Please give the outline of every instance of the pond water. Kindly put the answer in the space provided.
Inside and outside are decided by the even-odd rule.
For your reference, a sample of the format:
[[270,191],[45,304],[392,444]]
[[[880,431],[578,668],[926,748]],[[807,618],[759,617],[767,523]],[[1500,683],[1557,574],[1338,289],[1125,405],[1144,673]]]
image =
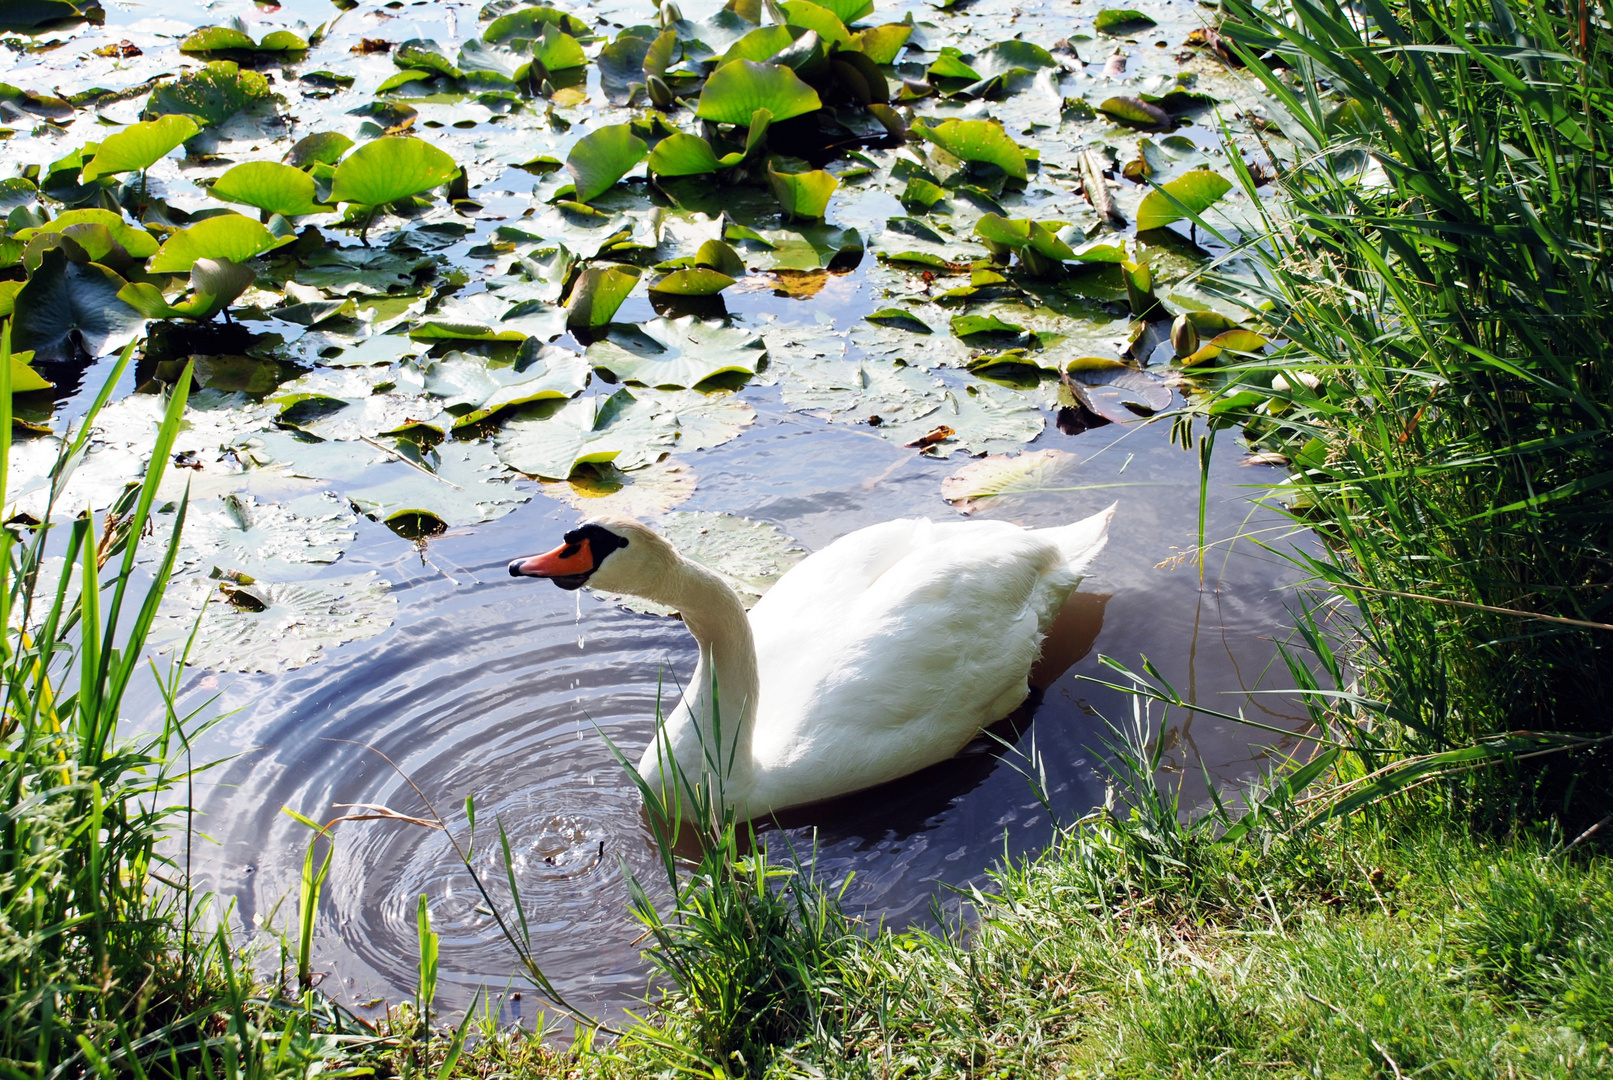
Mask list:
[[[1257,500],[1282,470],[1241,460],[1229,433],[1211,465],[1203,529],[1212,546],[1200,577],[1199,457],[1172,444],[1170,419],[1145,419],[1182,402],[1164,335],[1171,309],[1218,306],[1180,278],[1219,247],[1196,248],[1183,225],[1149,238],[1163,306],[1134,321],[1118,278],[1071,295],[993,294],[947,310],[934,299],[954,281],[896,257],[910,250],[964,260],[985,254],[969,237],[979,203],[913,217],[890,179],[900,149],[866,129],[857,144],[871,173],[843,176],[823,227],[791,225],[766,190],[681,183],[670,203],[633,178],[597,201],[604,223],[566,218],[547,204],[568,176],[514,168],[542,153],[563,159],[580,134],[634,114],[608,106],[594,66],[584,81],[531,108],[453,90],[408,99],[413,127],[467,168],[467,202],[383,222],[370,237],[392,262],[264,259],[233,325],[150,340],[120,386],[85,474],[107,476],[73,495],[98,511],[145,466],[138,454],[171,359],[198,354],[210,393],[192,413],[196,527],[169,621],[186,626],[195,598],[218,595],[209,568],[252,570],[271,613],[307,601],[309,620],[275,632],[236,610],[182,685],[187,709],[213,698],[228,717],[196,745],[197,759],[229,758],[201,777],[195,875],[247,928],[289,929],[308,834],[282,807],[325,821],[366,804],[420,817],[423,794],[463,838],[463,799],[477,800],[476,867],[506,904],[493,820],[506,828],[538,962],[576,1005],[616,1016],[647,988],[622,867],[651,883],[659,871],[636,796],[600,733],[637,759],[661,695],[692,670],[696,648],[680,622],[506,574],[509,559],[549,548],[591,508],[620,510],[695,529],[740,518],[768,525],[764,563],[895,516],[959,517],[942,486],[982,454],[1054,452],[1020,492],[975,500],[974,515],[1048,527],[1119,504],[1107,548],[1068,607],[1036,673],[1037,696],[1008,724],[943,766],[769,826],[846,889],[849,910],[895,926],[924,920],[949,891],[1047,843],[1053,825],[1018,768],[1032,744],[1043,759],[1054,814],[1071,821],[1102,801],[1101,742],[1132,700],[1097,684],[1103,653],[1137,668],[1145,655],[1191,700],[1297,731],[1302,711],[1267,691],[1289,686],[1277,654],[1294,567],[1260,546],[1307,544]],[[429,322],[509,324],[560,351],[583,352],[592,334],[567,331],[557,296],[505,268],[542,238],[583,250],[627,222],[641,262],[692,254],[724,211],[769,239],[742,249],[752,271],[722,295],[724,337],[672,341],[694,364],[747,355],[753,375],[715,394],[631,389],[681,419],[632,421],[613,468],[542,482],[516,462],[553,455],[530,434],[561,422],[553,402],[473,439],[420,450],[397,430],[422,417],[455,364],[508,368],[514,346],[403,335]],[[1116,170],[1130,159],[1214,164],[1218,137],[1201,109],[1161,148],[1066,101],[1195,87],[1238,110],[1253,98],[1204,53],[1177,55],[1201,9],[1176,1],[1141,5],[1158,24],[1127,37],[1093,37],[1094,6],[985,0],[950,12],[900,3],[866,21],[918,19],[926,63],[949,45],[970,56],[1013,34],[1046,47],[1068,37],[1080,59],[997,100],[915,101],[920,113],[999,118],[1042,162],[1027,190],[983,192],[1005,211],[1113,237],[1075,189],[1080,166],[1065,153],[1096,146]],[[343,822],[317,927],[322,989],[357,1007],[413,990],[417,900],[425,894],[442,941],[442,1007],[461,1008],[477,988],[508,989],[513,957],[442,832],[401,821]],[[450,56],[488,24],[472,4],[354,7],[302,58],[267,66],[287,104],[235,117],[150,169],[144,183],[183,226],[208,200],[193,182],[244,160],[275,160],[314,130],[373,136],[353,114],[398,67],[360,42],[432,39]],[[176,51],[190,29],[240,18],[253,35],[338,14],[321,3],[151,5],[110,0],[104,25],[50,30],[61,47],[7,52],[1,80],[37,93],[131,87],[200,62]],[[1195,801],[1204,781],[1247,779],[1296,742],[1198,715],[1166,730],[1165,766]],[[1041,351],[1040,373],[989,384],[963,370],[980,353],[944,329],[961,310],[1013,320]],[[8,162],[43,165],[137,117],[145,94],[91,103],[6,143]],[[112,360],[40,359],[37,367],[58,385],[50,402],[18,406],[56,429],[84,408]],[[1087,410],[1060,399],[1054,371],[1079,355],[1130,361],[1125,379],[1075,366]],[[603,36],[655,18],[642,0],[572,7]],[[674,339],[640,284],[612,321]],[[865,320],[895,303],[934,329],[927,337]],[[956,429],[937,456],[903,444],[944,422]],[[1147,188],[1122,181],[1114,196],[1130,220]],[[531,1022],[540,1003],[503,996],[504,1016]],[[325,93],[310,71],[355,77],[354,89]],[[354,251],[354,236],[326,227],[323,250]],[[590,393],[612,394],[595,345]],[[1221,208],[1230,230],[1248,210],[1235,192]],[[155,694],[137,688],[131,713],[156,715]],[[809,146],[813,163],[848,172],[848,161]],[[128,40],[141,57],[95,54]],[[688,3],[691,22],[716,9]]]

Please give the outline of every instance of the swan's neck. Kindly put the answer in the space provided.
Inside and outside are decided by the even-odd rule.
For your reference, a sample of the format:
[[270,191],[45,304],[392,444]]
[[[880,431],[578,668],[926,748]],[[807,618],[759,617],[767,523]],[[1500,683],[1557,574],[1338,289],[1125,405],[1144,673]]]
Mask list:
[[653,599],[677,609],[700,647],[699,659],[679,711],[688,713],[672,719],[692,724],[693,731],[677,732],[669,722],[673,754],[691,783],[716,771],[722,776],[730,800],[744,797],[739,790],[750,767],[750,743],[760,690],[755,645],[747,615],[738,595],[716,573],[680,557]]

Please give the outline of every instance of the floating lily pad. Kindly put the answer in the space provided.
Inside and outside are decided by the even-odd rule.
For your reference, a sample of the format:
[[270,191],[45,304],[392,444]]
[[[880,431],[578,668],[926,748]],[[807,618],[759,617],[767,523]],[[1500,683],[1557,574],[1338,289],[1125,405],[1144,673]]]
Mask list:
[[232,61],[212,61],[198,71],[185,73],[177,80],[159,85],[148,101],[146,112],[154,117],[176,114],[192,116],[205,126],[218,126],[243,109],[271,97],[272,93],[266,78],[257,72],[243,71]]
[[972,454],[1007,451],[1036,438],[1045,427],[1045,418],[1033,399],[1017,390],[985,383],[972,383],[964,387],[944,389],[936,408],[917,420],[895,427],[881,425],[881,436],[904,445],[913,443],[941,425],[951,429],[953,434],[925,448],[928,455],[945,458],[960,449]]
[[542,493],[568,504],[589,515],[609,513],[641,518],[659,515],[688,500],[694,493],[698,484],[696,475],[688,466],[670,458],[625,473],[611,464],[580,467],[569,480],[542,483]]
[[674,271],[655,281],[649,287],[651,292],[671,296],[714,296],[736,283],[734,278],[711,268],[697,267]]
[[253,496],[230,493],[209,504],[192,502],[182,534],[181,564],[185,566],[221,566],[259,576],[283,576],[293,573],[297,564],[331,564],[341,557],[345,547],[357,537],[352,527],[356,518],[341,505],[332,504],[327,514],[310,518],[279,504],[258,502]]
[[443,407],[455,415],[454,427],[462,428],[484,421],[505,409],[547,400],[569,398],[581,392],[588,382],[589,363],[576,353],[546,345],[524,350],[514,362],[493,361],[455,351],[424,366],[424,390],[443,399]]
[[519,472],[546,480],[566,480],[582,464],[612,464],[626,472],[664,458],[676,441],[676,429],[663,418],[658,418],[652,405],[622,388],[610,396],[586,395],[571,400],[548,414],[507,420],[495,443],[499,458]]
[[43,251],[41,263],[13,298],[12,347],[19,351],[32,351],[37,360],[72,360],[79,350],[95,358],[121,347],[138,335],[145,322],[142,316],[117,296],[128,282],[114,272],[99,264],[70,262],[65,251],[59,248]]
[[638,327],[613,325],[605,339],[588,346],[587,357],[594,367],[620,381],[655,387],[687,388],[724,375],[746,378],[754,374],[766,353],[763,343],[755,334],[736,328],[687,316],[675,319],[660,318]]
[[1134,97],[1116,96],[1105,100],[1096,110],[1118,123],[1142,130],[1168,130],[1176,125],[1171,115],[1161,108]]
[[376,485],[347,487],[344,494],[355,508],[409,539],[440,533],[448,528],[471,525],[500,518],[531,497],[511,482],[514,478],[487,443],[447,440],[427,450],[408,440],[397,440],[391,450],[393,462],[385,468],[391,477]]
[[1104,9],[1099,12],[1094,21],[1094,28],[1100,33],[1119,35],[1148,29],[1157,25],[1157,21],[1142,11],[1131,9]]
[[306,666],[319,658],[323,649],[372,637],[387,629],[396,617],[397,603],[389,584],[372,572],[361,576],[290,583],[254,582],[249,585],[234,585],[204,578],[189,578],[175,584],[151,631],[152,647],[177,653],[184,648],[199,610],[208,605],[188,657],[191,664],[218,671],[275,672]]

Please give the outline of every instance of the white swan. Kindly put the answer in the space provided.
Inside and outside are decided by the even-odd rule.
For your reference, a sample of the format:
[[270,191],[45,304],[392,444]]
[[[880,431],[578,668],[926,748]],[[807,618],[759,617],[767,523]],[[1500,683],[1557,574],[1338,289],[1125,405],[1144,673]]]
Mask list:
[[1044,637],[1087,566],[1105,545],[1114,506],[1096,515],[1060,528],[1029,530],[998,520],[935,524],[927,519],[896,519],[849,533],[788,571],[747,615],[737,594],[713,572],[684,558],[650,528],[629,518],[595,517],[567,535],[559,549],[510,562],[511,575],[549,578],[566,590],[588,585],[645,598],[678,610],[700,647],[699,661],[682,699],[645,752],[638,769],[651,785],[669,785],[674,760],[692,783],[712,774],[711,762],[721,762],[721,796],[741,820],[846,794],[901,777],[954,756],[986,726],[1008,715],[1028,694],[1027,677]]

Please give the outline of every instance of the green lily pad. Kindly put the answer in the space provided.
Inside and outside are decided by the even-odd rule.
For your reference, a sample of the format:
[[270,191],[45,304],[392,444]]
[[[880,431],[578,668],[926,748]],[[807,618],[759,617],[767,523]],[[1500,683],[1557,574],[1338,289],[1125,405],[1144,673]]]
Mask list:
[[709,296],[717,294],[734,284],[736,279],[716,270],[702,267],[674,271],[655,281],[649,287],[650,292],[673,296]]
[[824,217],[830,197],[839,185],[839,178],[825,171],[817,170],[797,174],[776,172],[770,165],[767,173],[769,183],[787,218],[817,220]]
[[1176,122],[1165,110],[1134,97],[1118,96],[1109,98],[1097,107],[1098,112],[1123,125],[1142,130],[1170,130]]
[[191,267],[192,297],[178,304],[170,304],[156,287],[146,282],[131,282],[118,292],[118,297],[148,318],[156,319],[181,317],[200,320],[209,319],[226,308],[252,285],[257,275],[251,268],[225,260],[215,260],[198,257]]
[[932,328],[917,317],[899,308],[884,308],[865,316],[866,321],[878,325],[898,328],[926,335],[933,333]]
[[780,6],[786,14],[789,25],[803,28],[817,34],[823,42],[832,43],[837,46],[849,44],[851,36],[843,21],[830,10],[809,0],[785,0]]
[[1147,193],[1140,202],[1137,212],[1137,230],[1141,232],[1166,226],[1187,216],[1188,212],[1198,216],[1231,190],[1232,183],[1213,171],[1200,169],[1191,171]]
[[338,132],[317,132],[301,139],[286,153],[285,162],[296,168],[306,170],[317,164],[335,166],[345,152],[354,145],[354,140]]
[[641,272],[639,268],[627,265],[591,266],[584,270],[574,285],[567,303],[567,326],[577,328],[596,328],[608,324],[627,297],[637,285]]
[[749,32],[731,45],[719,59],[719,65],[735,59],[745,59],[757,62],[765,62],[794,43],[798,36],[788,25],[777,24],[758,28]]
[[775,123],[814,111],[822,107],[818,94],[789,68],[781,65],[736,59],[719,67],[709,76],[700,96],[696,112],[697,117],[719,123],[748,125],[759,110],[765,110]]
[[573,37],[585,35],[590,32],[588,25],[576,17],[549,6],[537,5],[529,7],[523,7],[494,19],[483,33],[483,40],[490,43],[504,43],[519,39],[536,39],[542,37],[546,27],[553,26]]
[[592,366],[620,381],[654,387],[691,388],[719,376],[751,377],[767,353],[762,341],[747,331],[687,316],[675,319],[660,318],[640,326],[612,326],[606,338],[589,346],[586,354]]
[[854,35],[847,48],[859,51],[876,65],[893,64],[913,32],[913,26],[903,23],[892,23],[866,29]]
[[158,252],[157,240],[143,228],[128,223],[117,213],[97,208],[86,209],[64,211],[55,218],[35,228],[20,230],[14,235],[17,240],[28,241],[41,234],[60,233],[81,225],[96,225],[106,228],[111,238],[135,259],[145,259]]
[[451,156],[421,139],[410,136],[388,136],[363,144],[342,160],[335,170],[330,197],[331,202],[354,203],[367,206],[380,206],[429,191],[447,182],[459,172],[459,167]]
[[330,212],[335,208],[317,202],[315,179],[307,173],[291,165],[265,161],[254,161],[239,164],[226,171],[208,191],[214,198],[255,207],[270,213],[290,217]]
[[193,117],[181,115],[167,115],[152,121],[135,123],[109,136],[101,142],[94,156],[83,168],[82,177],[86,183],[100,177],[133,171],[144,171],[201,130]]
[[1147,29],[1157,25],[1157,21],[1143,12],[1135,9],[1101,9],[1094,21],[1094,29],[1100,33],[1119,35]]
[[149,97],[145,112],[154,117],[176,114],[193,116],[204,126],[217,126],[247,107],[273,96],[267,79],[257,72],[241,70],[234,62],[213,60],[197,71],[185,73],[176,80],[159,85]]
[[147,267],[153,273],[188,273],[198,258],[225,259],[235,263],[243,263],[256,256],[288,242],[293,238],[276,236],[258,222],[239,214],[226,214],[208,218],[171,235]]
[[997,122],[989,120],[971,120],[949,119],[933,125],[917,121],[912,128],[913,132],[963,161],[995,166],[1012,179],[1027,179],[1027,167],[1024,153]]
[[647,167],[652,174],[669,177],[700,175],[716,172],[721,165],[708,140],[698,136],[683,132],[676,132],[656,144],[649,154]]
[[139,334],[145,320],[117,295],[127,283],[118,274],[96,263],[76,263],[69,260],[66,252],[59,248],[44,251],[40,265],[13,298],[12,346],[17,352],[32,351],[36,360],[73,360],[79,347],[94,358],[121,347]]
[[534,60],[546,70],[552,72],[565,71],[585,66],[587,60],[581,46],[574,37],[561,30],[555,23],[545,26],[543,34],[533,42]]
[[587,203],[605,192],[647,156],[648,150],[645,142],[632,134],[631,125],[623,123],[602,127],[577,142],[567,156],[566,167],[574,178],[577,202]]
[[1002,320],[993,315],[965,314],[952,317],[950,323],[954,335],[966,341],[972,337],[1008,335],[1016,337],[1025,333],[1025,327]]
[[179,46],[181,53],[200,54],[235,51],[244,52],[294,52],[306,50],[310,45],[305,39],[287,30],[272,31],[257,43],[242,29],[226,26],[207,26],[199,29],[184,39]]

